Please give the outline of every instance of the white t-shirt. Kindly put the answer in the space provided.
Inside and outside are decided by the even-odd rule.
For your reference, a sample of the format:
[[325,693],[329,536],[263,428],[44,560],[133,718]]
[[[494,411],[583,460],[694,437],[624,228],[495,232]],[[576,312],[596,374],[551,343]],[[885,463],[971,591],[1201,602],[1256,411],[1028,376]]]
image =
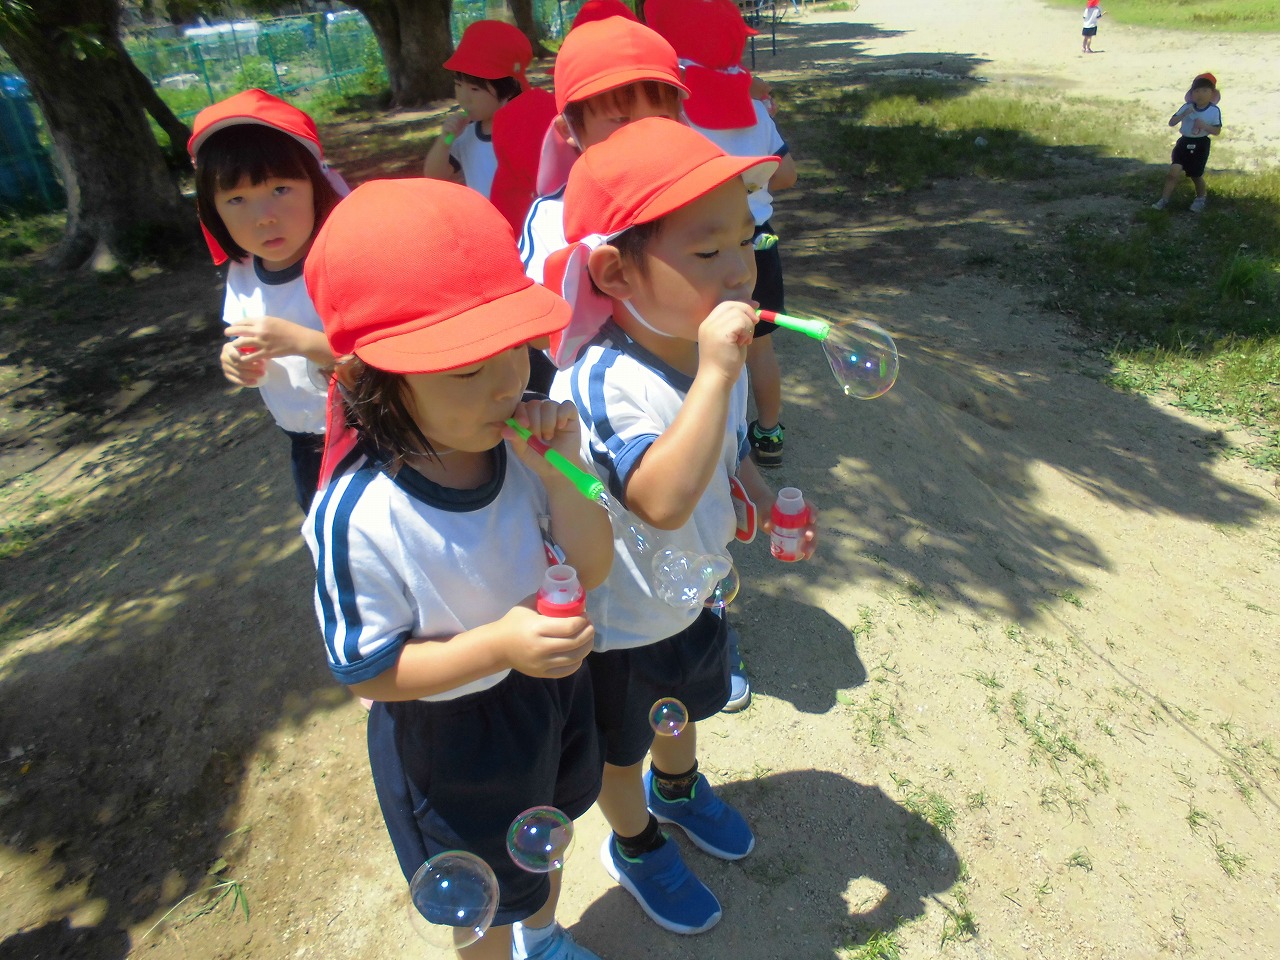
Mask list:
[[[312,303],[302,276],[303,261],[281,271],[267,271],[256,256],[239,261],[229,261],[223,316],[224,323],[230,325],[246,319],[274,316],[322,332],[322,322]],[[257,384],[262,398],[279,426],[289,432],[323,434],[325,429],[328,378],[318,365],[302,356],[287,356],[266,361],[266,376]]]
[[[743,157],[764,156],[785,156],[789,149],[779,132],[764,103],[753,98],[752,103],[756,116],[756,124],[751,127],[724,129],[710,129],[688,124],[694,129],[705,136],[731,156]],[[771,218],[773,210],[772,198],[766,186],[750,194],[748,201],[755,223],[760,226]]]
[[1100,6],[1086,7],[1083,16],[1083,24],[1084,28],[1097,27],[1102,14]]
[[[673,423],[693,380],[666,365],[609,320],[593,342],[583,349],[573,367],[557,372],[551,391],[552,400],[573,400],[583,422],[584,455],[620,502],[626,481],[652,443]],[[640,570],[622,537],[615,535],[615,555],[609,579],[588,595],[588,606],[596,631],[596,651],[637,647],[663,640],[685,629],[702,611],[671,607],[653,594],[650,570]],[[727,554],[727,545],[734,539],[736,523],[729,483],[747,452],[747,376],[745,368],[732,392],[720,458],[721,466],[700,498],[689,521],[677,531],[658,531],[661,544],[700,554]]]
[[[302,531],[317,566],[315,606],[333,675],[346,686],[371,679],[393,666],[410,637],[448,637],[496,621],[520,601],[537,592],[549,561],[541,525],[550,514],[545,487],[503,444],[494,449],[494,480],[482,488],[465,492],[441,487],[405,467],[392,479],[361,450],[316,497]],[[496,685],[510,672],[504,670],[424,700],[449,700]]]
[[458,164],[463,174],[466,185],[489,199],[493,179],[497,166],[496,156],[493,148],[492,137],[481,134],[481,122],[473,122],[464,129],[450,146],[449,154]]
[[528,211],[519,241],[519,250],[526,275],[538,283],[543,283],[545,262],[549,255],[567,245],[564,226],[564,186],[555,193],[537,198]]
[[1205,132],[1193,132],[1197,120],[1204,126],[1221,126],[1222,122],[1221,112],[1217,105],[1209,104],[1202,110],[1197,109],[1194,104],[1185,104],[1180,127],[1180,135],[1186,137],[1198,137],[1209,136]]

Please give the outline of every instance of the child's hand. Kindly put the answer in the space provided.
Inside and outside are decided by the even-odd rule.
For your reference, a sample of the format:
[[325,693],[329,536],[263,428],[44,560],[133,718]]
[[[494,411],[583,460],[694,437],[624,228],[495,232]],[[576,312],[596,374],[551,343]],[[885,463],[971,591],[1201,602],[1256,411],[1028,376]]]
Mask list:
[[586,617],[545,617],[531,609],[536,599],[530,596],[523,605],[512,608],[500,621],[504,629],[506,659],[512,669],[531,677],[557,679],[569,676],[575,672],[592,649],[595,628]]
[[243,387],[256,387],[266,372],[265,360],[252,353],[243,353],[235,341],[224,344],[220,354],[221,366],[225,377],[235,385]]
[[227,337],[232,338],[232,344],[238,351],[259,361],[302,354],[298,339],[299,325],[281,318],[265,316],[244,319],[236,323],[228,325],[224,332]]
[[450,114],[442,123],[441,127],[442,131],[442,135],[456,137],[460,135],[466,128],[469,122],[467,117],[464,113]]
[[716,370],[731,382],[736,382],[746,361],[747,349],[753,338],[756,315],[754,306],[740,301],[729,301],[718,304],[701,324],[698,331],[699,353],[699,370],[706,366]]
[[[806,503],[809,510],[809,521],[800,540],[801,559],[806,560],[812,557],[816,550],[818,542],[818,534],[817,525],[818,509],[806,499]],[[776,497],[770,493],[770,496],[757,501],[757,515],[760,519],[759,526],[765,534],[771,533],[773,528],[772,519],[772,507]]]
[[[569,401],[559,403],[549,400],[531,400],[519,404],[511,417],[530,431],[532,439],[558,452],[574,463],[579,463],[581,456],[581,426],[576,407]],[[544,481],[561,479],[562,475],[528,442],[508,426],[504,428],[503,435],[521,461],[531,468]]]

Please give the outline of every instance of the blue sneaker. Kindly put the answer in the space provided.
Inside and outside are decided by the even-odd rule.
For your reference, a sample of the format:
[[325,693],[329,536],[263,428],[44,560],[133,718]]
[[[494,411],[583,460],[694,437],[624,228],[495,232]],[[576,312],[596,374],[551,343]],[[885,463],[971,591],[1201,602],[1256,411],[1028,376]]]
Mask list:
[[707,853],[725,860],[736,860],[745,857],[754,848],[754,837],[744,818],[734,809],[719,799],[704,775],[700,774],[688,799],[667,800],[658,794],[653,782],[652,771],[647,771],[644,776],[648,808],[660,822],[680,826],[694,844]]
[[[555,929],[549,938],[543,942],[531,952],[525,952],[521,931],[513,929],[512,960],[601,960],[597,955],[576,943],[570,933],[557,922]],[[518,922],[512,926],[517,928],[522,925]]]
[[727,648],[730,668],[731,690],[729,698],[721,711],[727,713],[735,713],[746,709],[751,701],[751,686],[740,651],[738,631],[729,624],[728,628],[728,644]]
[[669,931],[682,934],[701,933],[713,927],[721,917],[721,907],[715,896],[687,867],[675,842],[668,838],[661,846],[637,859],[631,859],[620,854],[611,832],[605,839],[600,856],[606,872],[635,897],[641,908],[655,923]]

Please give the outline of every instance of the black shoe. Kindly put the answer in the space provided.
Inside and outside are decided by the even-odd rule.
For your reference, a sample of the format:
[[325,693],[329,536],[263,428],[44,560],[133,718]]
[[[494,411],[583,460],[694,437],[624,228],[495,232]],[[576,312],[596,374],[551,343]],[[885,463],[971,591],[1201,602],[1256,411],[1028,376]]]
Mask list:
[[781,465],[784,445],[784,426],[780,423],[771,431],[765,432],[760,430],[758,420],[752,422],[749,428],[748,437],[754,459],[758,466],[765,467],[776,467]]

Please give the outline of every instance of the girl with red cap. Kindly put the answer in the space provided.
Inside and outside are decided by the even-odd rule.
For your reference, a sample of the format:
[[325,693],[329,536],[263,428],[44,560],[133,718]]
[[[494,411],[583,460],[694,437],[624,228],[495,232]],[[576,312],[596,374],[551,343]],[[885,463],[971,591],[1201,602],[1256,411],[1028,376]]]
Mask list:
[[[517,866],[507,848],[507,831],[522,812],[545,804],[576,820],[595,802],[602,770],[590,672],[578,669],[592,648],[593,627],[586,615],[543,616],[532,602],[551,563],[570,563],[587,590],[605,579],[612,559],[611,524],[602,507],[586,499],[506,423],[513,417],[546,446],[580,463],[580,422],[572,404],[522,399],[529,374],[528,349],[564,327],[570,311],[561,299],[524,275],[505,220],[486,200],[463,186],[422,179],[370,181],[355,190],[330,217],[307,259],[305,277],[338,361],[335,406],[355,438],[316,498],[303,532],[317,565],[316,608],[334,678],[373,703],[368,720],[368,745],[374,785],[392,843],[407,883],[428,859],[448,850],[465,850],[488,863],[500,891],[492,928],[478,941],[457,951],[469,960],[599,960],[554,922],[561,872],[530,872]],[[429,922],[450,923],[440,904],[414,901]]]
[[224,375],[236,386],[257,388],[280,428],[289,436],[296,497],[305,513],[317,486],[324,440],[326,387],[333,356],[302,279],[303,261],[321,224],[348,189],[341,177],[326,167],[315,124],[307,114],[262,90],[252,88],[209,107],[197,114],[188,148],[195,165],[197,207],[206,240],[216,265],[229,261],[223,314],[228,340],[219,354]]
[[424,176],[465,184],[488,198],[497,165],[492,136],[494,115],[505,105],[530,88],[525,73],[533,58],[531,42],[515,26],[501,21],[480,20],[467,27],[454,53],[444,64],[444,68],[454,72],[455,97],[463,113],[445,119],[440,135],[429,150],[424,162]]
[[[585,425],[591,463],[630,513],[664,533],[664,543],[695,555],[724,554],[730,541],[754,538],[753,516],[768,517],[775,497],[748,455],[746,357],[755,330],[753,220],[747,200],[749,190],[762,188],[778,165],[777,157],[730,157],[690,127],[661,117],[637,120],[583,153],[571,170],[565,196],[565,228],[572,245],[547,260],[547,282],[562,291],[574,310],[569,326],[553,339],[552,355],[559,366],[551,397],[574,402]],[[658,597],[649,576],[619,539],[609,579],[588,597],[596,625],[596,651],[587,661],[595,683],[597,720],[605,740],[605,773],[599,804],[613,831],[600,853],[605,868],[661,927],[688,935],[712,928],[722,916],[718,898],[688,869],[675,843],[663,836],[659,822],[675,824],[702,850],[726,861],[747,856],[755,839],[743,816],[721,800],[697,765],[695,724],[722,710],[730,694],[727,624],[708,609],[673,608]],[[690,722],[679,737],[655,737],[648,718],[653,703],[671,696],[684,703]],[[817,545],[811,524],[803,536],[805,558]]]
[[1082,46],[1082,53],[1088,54],[1095,52],[1092,48],[1092,42],[1098,31],[1098,24],[1104,12],[1100,6],[1100,0],[1087,0],[1087,5],[1083,13]]

